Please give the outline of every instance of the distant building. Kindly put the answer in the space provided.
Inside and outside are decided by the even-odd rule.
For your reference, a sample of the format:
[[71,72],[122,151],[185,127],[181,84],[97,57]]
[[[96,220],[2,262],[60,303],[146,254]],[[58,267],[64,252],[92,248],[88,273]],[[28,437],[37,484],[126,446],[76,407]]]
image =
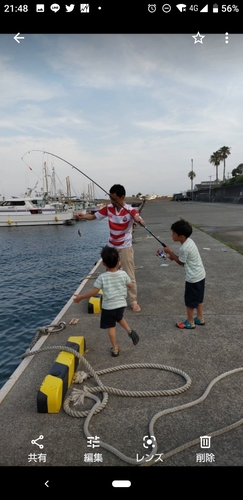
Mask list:
[[194,189],[196,191],[201,189],[201,188],[217,185],[222,181],[217,180],[219,181],[214,180],[214,181],[207,180],[209,181],[203,181],[199,184],[195,184]]

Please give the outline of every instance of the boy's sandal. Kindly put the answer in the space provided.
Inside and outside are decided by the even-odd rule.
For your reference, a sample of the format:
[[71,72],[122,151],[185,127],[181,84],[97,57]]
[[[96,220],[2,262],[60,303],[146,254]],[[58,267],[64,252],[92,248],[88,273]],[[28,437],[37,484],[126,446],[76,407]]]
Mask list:
[[116,357],[119,356],[119,353],[121,349],[119,345],[117,349],[111,347],[110,349],[110,353],[112,357]]
[[197,317],[195,317],[194,320],[195,324],[198,325],[204,326],[205,324],[205,323],[204,319],[200,319]]
[[136,345],[139,341],[139,335],[133,330],[132,329],[130,333],[128,333],[128,335],[132,340],[133,344]]
[[192,324],[187,321],[189,320],[186,320],[183,322],[176,323],[176,327],[177,327],[181,329],[195,329],[195,325],[194,323]]

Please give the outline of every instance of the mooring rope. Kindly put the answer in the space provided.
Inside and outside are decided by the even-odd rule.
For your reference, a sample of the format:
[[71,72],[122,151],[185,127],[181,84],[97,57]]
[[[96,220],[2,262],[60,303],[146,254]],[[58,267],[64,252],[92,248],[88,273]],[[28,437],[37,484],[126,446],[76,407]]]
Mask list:
[[[66,346],[52,346],[25,353],[22,358],[44,352],[54,350],[60,350],[69,352],[73,354],[83,362],[89,373],[78,371],[76,372],[73,379],[73,383],[81,383],[86,379],[93,377],[97,383],[97,387],[90,387],[84,386],[82,390],[74,389],[70,396],[66,397],[63,404],[63,409],[68,415],[79,418],[86,417],[84,424],[84,432],[86,437],[90,437],[89,424],[93,416],[103,410],[108,402],[108,394],[114,394],[127,397],[146,397],[173,396],[179,394],[188,390],[192,382],[191,378],[182,370],[169,366],[150,363],[140,363],[118,366],[101,370],[96,372],[85,358],[78,352]],[[187,383],[177,389],[145,391],[130,391],[104,386],[100,379],[102,375],[126,369],[142,369],[149,368],[168,371],[175,373],[183,377]],[[125,462],[133,465],[146,466],[152,466],[158,459],[153,458],[157,455],[158,446],[154,431],[154,426],[157,420],[162,417],[169,414],[175,413],[194,406],[204,401],[215,384],[226,377],[243,371],[243,366],[224,373],[213,379],[208,386],[202,396],[191,402],[156,413],[152,418],[149,424],[149,436],[153,438],[153,447],[151,453],[144,458],[138,461],[125,455],[117,449],[109,444],[102,441],[99,442],[100,446],[109,451]],[[161,453],[162,461],[195,445],[201,441],[199,437],[176,448],[166,453]],[[207,433],[212,437],[216,437],[232,430],[243,424],[243,418],[223,428]],[[84,404],[85,397],[96,401],[91,410],[81,412],[69,407],[71,405]],[[94,393],[102,393],[103,397],[102,402]]]
[[57,324],[47,325],[43,327],[40,327],[37,332],[30,344],[26,352],[29,352],[34,346],[37,342],[43,335],[47,335],[50,333],[56,333],[61,331],[66,327],[66,323],[63,321],[61,321]]

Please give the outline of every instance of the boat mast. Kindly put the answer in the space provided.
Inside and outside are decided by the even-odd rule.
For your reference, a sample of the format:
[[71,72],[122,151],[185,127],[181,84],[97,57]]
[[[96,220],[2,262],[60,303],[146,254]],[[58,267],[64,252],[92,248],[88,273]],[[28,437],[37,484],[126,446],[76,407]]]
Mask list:
[[47,196],[49,191],[48,184],[48,180],[47,169],[46,162],[44,162],[43,171],[44,169],[44,180],[43,178],[44,187],[43,185],[44,192],[46,191]]
[[52,192],[55,199],[56,199],[57,195],[56,188],[56,182],[55,169],[53,165],[52,168],[52,175],[51,180]]
[[66,178],[67,194],[67,199],[70,200],[71,200],[71,191],[70,178],[68,175]]

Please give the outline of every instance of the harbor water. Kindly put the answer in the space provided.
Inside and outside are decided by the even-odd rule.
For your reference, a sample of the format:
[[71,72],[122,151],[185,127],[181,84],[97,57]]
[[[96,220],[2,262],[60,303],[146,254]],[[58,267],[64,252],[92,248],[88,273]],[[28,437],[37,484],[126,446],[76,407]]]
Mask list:
[[59,312],[79,286],[82,280],[90,271],[99,259],[102,246],[106,244],[108,239],[108,225],[106,220],[102,221],[88,221],[76,222],[70,226],[50,226],[1,228],[0,235],[1,261],[0,341],[0,389],[22,361],[21,356],[26,350],[39,329],[51,324]]

